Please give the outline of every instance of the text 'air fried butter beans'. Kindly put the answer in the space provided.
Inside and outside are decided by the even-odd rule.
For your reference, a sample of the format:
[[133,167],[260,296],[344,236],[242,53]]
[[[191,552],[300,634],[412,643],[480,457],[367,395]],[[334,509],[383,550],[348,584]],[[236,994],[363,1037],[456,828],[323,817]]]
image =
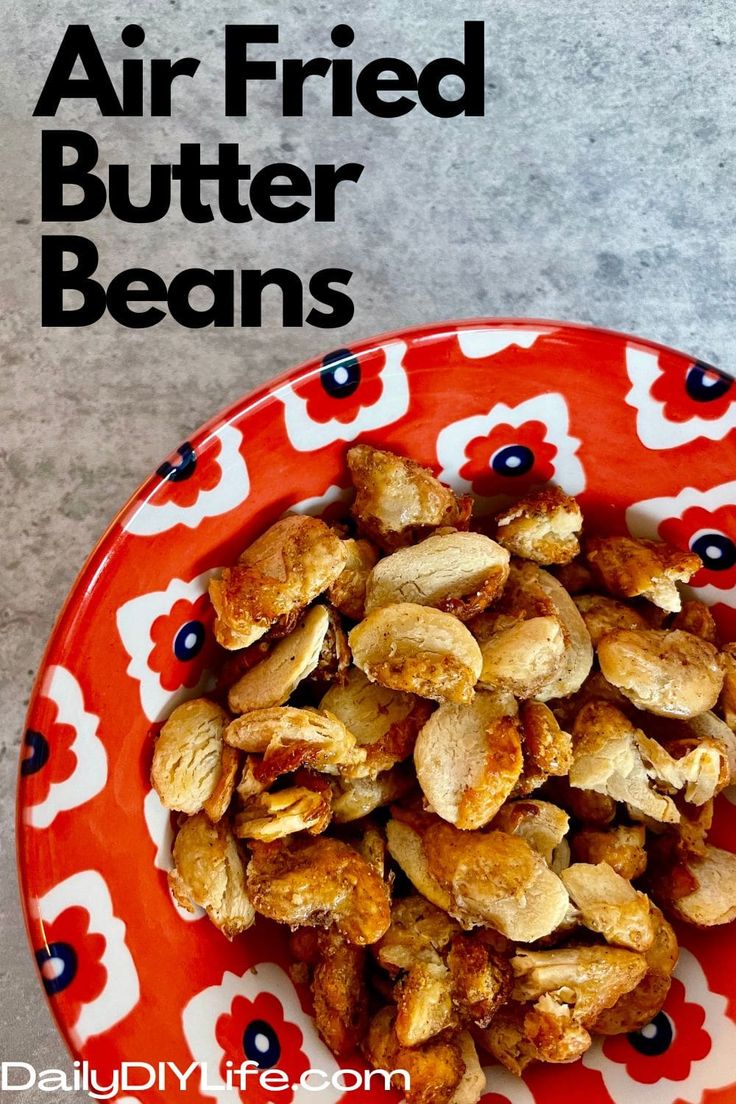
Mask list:
[[172,892],[183,908],[199,906],[228,938],[238,937],[260,915],[290,927],[294,979],[311,986],[317,1030],[338,1059],[359,1049],[371,1065],[411,1072],[407,1104],[476,1104],[486,1087],[481,1061],[486,1054],[517,1076],[533,1062],[566,1063],[579,1059],[596,1036],[637,1031],[660,1012],[678,958],[677,940],[667,917],[704,928],[736,921],[736,855],[708,842],[716,796],[736,777],[736,644],[720,647],[715,619],[702,602],[681,600],[677,587],[701,566],[691,552],[628,537],[583,534],[580,506],[557,487],[539,488],[479,524],[471,518],[471,499],[457,496],[414,460],[358,443],[345,457],[356,490],[349,517],[332,526],[314,517],[285,516],[256,538],[210,585],[217,639],[225,650],[215,700],[197,698],[175,708],[155,742],[150,780],[164,805],[180,814],[173,847]]

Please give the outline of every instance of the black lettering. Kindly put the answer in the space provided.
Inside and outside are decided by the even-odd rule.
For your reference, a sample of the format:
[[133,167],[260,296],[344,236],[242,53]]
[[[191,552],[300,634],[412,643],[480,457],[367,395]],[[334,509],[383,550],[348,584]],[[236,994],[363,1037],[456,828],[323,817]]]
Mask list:
[[[294,197],[311,197],[311,182],[309,176],[299,167],[286,163],[275,163],[258,170],[252,180],[250,191],[250,202],[253,209],[259,216],[275,223],[283,224],[297,221],[309,213],[309,206],[299,202],[294,202],[282,207],[272,202],[275,196]],[[277,177],[286,177],[289,183],[276,183]]]
[[325,306],[331,308],[329,312],[321,311],[314,307],[308,312],[306,320],[307,324],[323,330],[347,326],[353,318],[355,310],[353,301],[350,296],[331,285],[340,284],[347,287],[353,275],[351,271],[339,268],[328,268],[316,272],[309,281],[309,292],[315,300]]
[[270,285],[278,287],[282,294],[282,326],[287,327],[300,327],[303,323],[303,285],[298,275],[292,271],[282,268],[275,268],[262,272],[258,270],[241,270],[241,327],[260,327],[262,323],[262,303],[264,290]]
[[304,83],[308,77],[317,76],[324,78],[330,70],[331,62],[325,58],[316,58],[305,62],[298,59],[285,59],[283,63],[283,99],[282,114],[286,117],[299,117],[303,115],[303,101]]
[[[197,268],[191,268],[178,273],[169,284],[168,299],[169,311],[173,319],[183,326],[197,329],[212,325],[216,327],[234,326],[234,274],[232,270],[217,269],[213,271]],[[199,309],[192,306],[190,299],[192,291],[198,287],[204,287],[212,291],[213,301],[208,307]]]
[[279,41],[278,27],[273,25],[234,24],[225,27],[225,112],[227,116],[247,116],[247,85],[250,80],[276,80],[276,64],[272,61],[248,61],[247,56],[247,45],[252,42],[275,43]]
[[235,143],[221,143],[218,147],[218,158],[220,169],[218,200],[221,216],[228,221],[239,224],[252,221],[252,215],[248,203],[242,203],[240,196],[240,182],[250,180],[250,164],[241,164],[239,154],[239,145]]
[[[134,329],[149,328],[157,324],[166,317],[166,312],[156,307],[151,307],[142,311],[130,310],[129,303],[137,302],[166,301],[167,293],[165,281],[156,273],[146,268],[131,268],[117,275],[111,280],[107,290],[107,309],[113,319],[123,326]],[[144,288],[131,288],[132,283],[144,283]]]
[[[462,115],[477,117],[483,116],[485,112],[485,100],[484,21],[465,21],[464,26],[464,59],[440,58],[429,63],[421,73],[418,84],[419,99],[425,110],[440,118],[448,118]],[[457,76],[463,83],[463,92],[456,100],[446,100],[440,93],[440,82],[447,76]]]
[[335,206],[335,195],[338,185],[343,182],[358,182],[364,170],[365,166],[358,163],[347,163],[340,166],[328,164],[315,164],[314,189],[314,218],[316,222],[334,222],[336,217]]
[[351,117],[353,112],[352,83],[353,63],[348,59],[335,59],[332,63],[333,70],[332,87],[332,113],[334,117]]
[[[351,59],[333,59],[332,92],[332,112],[334,117],[347,116],[352,116],[353,105],[352,98],[352,80],[353,64]],[[354,41],[354,30],[349,24],[339,24],[331,31],[331,39],[334,45],[341,49],[350,46]]]
[[[378,93],[382,91],[389,91],[393,92],[417,90],[417,76],[409,64],[397,58],[381,58],[368,63],[359,74],[356,83],[356,95],[362,106],[373,115],[384,118],[395,118],[409,113],[416,105],[415,101],[406,96],[401,96],[393,100],[385,100]],[[390,77],[381,76],[384,73],[393,73]]]
[[[105,289],[100,283],[90,278],[97,268],[98,252],[93,242],[81,236],[67,235],[43,235],[42,240],[41,277],[41,325],[47,327],[86,326],[97,322],[105,312]],[[66,290],[79,292],[83,298],[82,304],[75,308],[64,308],[64,294]],[[78,263],[71,269],[64,269],[64,256],[67,252],[72,254]]]
[[142,59],[138,58],[124,59],[122,63],[122,100],[123,114],[132,117],[139,117],[143,115],[144,86],[144,64]]
[[171,193],[171,172],[168,165],[151,165],[150,170],[150,195],[148,201],[141,205],[134,205],[130,197],[130,167],[126,164],[110,164],[108,172],[109,204],[110,211],[117,219],[130,223],[150,223],[161,219],[169,212]]
[[174,80],[182,75],[193,78],[200,64],[200,60],[189,57],[185,57],[173,62],[168,59],[153,59],[150,64],[151,70],[151,101],[150,110],[151,116],[162,116],[167,117],[171,115],[172,102],[171,91]]
[[[41,171],[42,221],[86,221],[97,217],[104,208],[106,200],[106,189],[102,180],[91,172],[96,165],[99,153],[97,143],[92,136],[80,131],[42,131],[42,166]],[[64,189],[66,185],[74,185],[82,190],[82,198],[75,203],[67,203],[64,199]],[[64,152],[68,148],[77,154],[76,161],[68,165],[64,165]]]
[[200,224],[213,221],[214,217],[211,205],[203,202],[201,196],[201,185],[204,180],[219,180],[219,169],[202,165],[200,145],[196,143],[181,143],[179,164],[172,167],[171,172],[173,180],[180,180],[180,202],[182,213],[188,221]]
[[[63,98],[95,99],[102,116],[119,116],[125,114],[89,25],[69,25],[65,33],[34,110],[34,116],[54,116]],[[87,75],[83,78],[72,78],[71,74],[79,61]]]

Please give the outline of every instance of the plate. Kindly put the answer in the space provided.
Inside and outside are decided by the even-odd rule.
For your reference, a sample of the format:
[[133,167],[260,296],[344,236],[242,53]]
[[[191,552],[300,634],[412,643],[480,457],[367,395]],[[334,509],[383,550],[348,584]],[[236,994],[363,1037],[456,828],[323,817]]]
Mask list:
[[[18,797],[18,859],[29,936],[47,998],[72,1054],[103,1076],[129,1063],[206,1063],[212,1088],[148,1089],[145,1065],[133,1071],[121,1101],[244,1104],[239,1091],[214,1087],[244,1056],[297,1074],[310,1066],[330,1073],[330,1087],[321,1092],[278,1092],[279,1102],[399,1099],[374,1088],[343,1093],[335,1064],[311,1026],[306,992],[295,987],[288,975],[283,931],[263,921],[231,944],[202,917],[180,912],[167,890],[172,824],[148,780],[154,735],[176,702],[209,690],[215,650],[206,585],[213,572],[234,561],[247,542],[287,510],[334,516],[348,497],[345,450],[356,439],[411,455],[459,491],[474,493],[483,512],[551,479],[579,498],[589,529],[657,538],[697,551],[706,565],[692,580],[692,592],[711,606],[725,639],[736,639],[736,380],[684,354],[626,335],[547,321],[483,320],[439,325],[386,335],[311,361],[237,402],[180,445],[122,509],[84,566],[52,633],[30,704],[21,758]],[[641,1032],[597,1042],[578,1064],[562,1069],[532,1067],[521,1082],[496,1067],[489,1071],[485,1104],[547,1104],[563,1094],[595,1104],[652,1104],[733,1102],[736,1098],[736,939],[731,931],[681,932],[683,952],[665,1010]],[[718,797],[712,842],[736,851],[736,796]],[[265,1104],[266,1097],[248,1090],[247,1104]]]

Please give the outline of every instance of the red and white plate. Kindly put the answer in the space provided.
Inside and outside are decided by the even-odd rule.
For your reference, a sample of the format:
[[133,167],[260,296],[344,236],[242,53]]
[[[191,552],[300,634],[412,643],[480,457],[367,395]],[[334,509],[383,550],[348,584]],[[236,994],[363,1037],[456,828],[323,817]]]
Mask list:
[[[694,594],[709,602],[725,639],[736,638],[736,380],[686,355],[628,336],[553,322],[494,320],[447,324],[393,334],[343,349],[296,369],[236,403],[184,442],[131,499],[94,550],[66,602],[49,644],[31,701],[20,766],[18,809],[19,868],[30,939],[55,1018],[74,1055],[102,1073],[126,1062],[207,1062],[212,1073],[250,1057],[295,1075],[307,1068],[336,1068],[310,1023],[308,995],[289,980],[283,930],[263,921],[231,944],[203,918],[179,911],[166,888],[172,825],[148,781],[154,733],[176,702],[210,689],[215,650],[206,588],[211,572],[235,560],[245,544],[289,508],[316,513],[338,509],[348,486],[344,457],[347,446],[358,439],[410,455],[487,510],[551,479],[579,498],[590,529],[663,538],[698,552],[706,565],[692,581]],[[723,1104],[736,1101],[736,932],[732,927],[705,933],[681,929],[682,956],[665,1010],[640,1033],[600,1041],[574,1067],[532,1067],[521,1082],[495,1067],[489,1070],[484,1104],[549,1104],[560,1099],[585,1099],[588,1104]],[[717,800],[712,842],[736,852],[736,799],[723,794]],[[174,1096],[183,1103],[266,1104],[261,1091],[201,1092],[193,1087]],[[335,1089],[319,1094],[278,1092],[282,1104],[318,1099],[325,1104],[343,1098]],[[144,1104],[170,1104],[172,1093],[151,1089],[137,1095]],[[355,1103],[399,1097],[374,1090],[344,1094]],[[258,1023],[258,1054],[247,1054],[253,1023]]]

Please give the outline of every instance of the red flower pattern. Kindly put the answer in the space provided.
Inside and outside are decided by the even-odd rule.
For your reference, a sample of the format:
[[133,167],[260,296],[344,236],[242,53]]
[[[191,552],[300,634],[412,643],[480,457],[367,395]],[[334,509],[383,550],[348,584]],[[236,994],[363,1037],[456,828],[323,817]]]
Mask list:
[[[262,1068],[276,1068],[288,1076],[290,1085],[298,1083],[300,1076],[309,1069],[311,1064],[303,1048],[303,1035],[299,1027],[285,1019],[282,1004],[274,994],[263,992],[253,1000],[240,995],[234,999],[229,1013],[219,1016],[215,1028],[216,1040],[223,1052],[219,1072],[223,1082],[232,1069],[233,1083],[245,1104],[272,1104],[275,1091],[261,1085],[256,1071],[246,1076],[241,1087],[237,1075],[242,1063],[249,1059],[258,1060],[258,1050],[246,1054],[245,1039],[249,1027],[259,1022],[267,1027],[270,1033],[271,1051],[262,1058]],[[286,1087],[278,1091],[278,1100],[284,1104],[290,1104],[294,1097],[293,1091]]]
[[[706,566],[694,575],[690,584],[696,587],[710,585],[720,589],[727,590],[736,586],[736,563],[721,570],[708,568],[708,540],[703,541],[703,547],[698,546],[698,542],[692,542],[696,533],[714,533],[721,539],[725,538],[726,545],[736,545],[736,505],[725,505],[713,510],[708,510],[701,507],[691,507],[685,511],[681,517],[666,519],[659,527],[659,534],[661,538],[680,548],[688,548],[696,544],[694,550],[704,558]],[[731,554],[728,546],[716,550],[722,553]]]
[[381,379],[381,373],[385,366],[385,354],[381,351],[372,356],[362,359],[359,366],[360,378],[357,388],[346,395],[332,394],[324,387],[321,372],[316,372],[307,379],[293,387],[294,392],[306,402],[307,414],[315,422],[322,424],[335,420],[343,424],[349,424],[356,418],[362,408],[375,405],[382,397],[384,385]]
[[[721,417],[736,398],[731,382],[716,370],[694,363],[689,364],[680,357],[661,353],[659,359],[661,373],[650,388],[652,399],[663,404],[663,416],[672,422],[681,423],[695,417],[711,420],[716,420]],[[701,402],[692,396],[693,389],[702,396]]]
[[[182,507],[189,507],[195,504],[200,493],[213,489],[221,482],[223,471],[218,459],[221,453],[221,443],[218,437],[211,437],[201,451],[197,450],[195,464],[191,473],[185,478],[176,479],[170,476],[164,480],[157,490],[153,500],[158,505],[171,501]],[[181,468],[183,463],[182,453],[176,453],[169,457],[168,463],[176,469]]]
[[[73,950],[76,957],[76,972],[68,985],[53,996],[56,1013],[71,1025],[77,1021],[82,1005],[90,1003],[102,993],[107,980],[107,970],[101,962],[106,946],[106,939],[102,934],[89,931],[90,917],[86,908],[79,906],[74,906],[64,910],[52,924],[45,925],[44,932],[47,948],[57,943],[68,944]],[[52,978],[51,964],[41,968],[43,976]]]
[[[542,421],[531,420],[516,428],[506,424],[495,425],[489,435],[472,439],[464,450],[468,461],[460,468],[459,475],[470,482],[474,492],[484,498],[500,494],[519,494],[530,486],[546,482],[556,474],[553,461],[558,449],[546,439],[547,427]],[[505,450],[515,446],[528,450],[532,457],[531,467],[522,463],[520,474],[505,474],[503,466],[498,462]],[[513,468],[507,467],[508,472],[513,472]]]
[[[602,515],[615,500],[620,521],[625,508],[647,499],[678,495],[687,486],[707,487],[733,480],[736,469],[736,434],[647,448],[636,434],[637,414],[626,401],[625,339],[562,327],[527,350],[515,347],[486,362],[462,356],[455,335],[427,341],[426,333],[403,337],[409,347],[402,361],[411,391],[406,416],[370,433],[370,443],[431,460],[433,443],[449,421],[463,420],[502,402],[513,406],[527,399],[531,388],[564,392],[572,429],[583,441],[587,477],[586,507]],[[51,999],[75,1058],[90,1057],[98,1068],[118,1065],[121,1054],[143,1057],[164,1053],[185,1069],[191,1059],[181,1019],[191,1000],[229,972],[243,974],[263,957],[283,962],[285,933],[251,931],[231,944],[197,925],[173,924],[168,894],[151,894],[143,924],[138,901],[129,891],[130,871],[137,862],[151,866],[151,846],[143,829],[143,801],[150,782],[138,766],[142,756],[113,756],[114,768],[101,794],[66,812],[48,828],[35,828],[24,818],[19,827],[20,865],[24,898],[36,949],[43,946],[35,903],[73,871],[95,869],[104,872],[140,979],[140,1003],[135,1011],[81,1045],[71,1032],[81,1007],[71,999],[77,987],[93,989],[88,971]],[[213,547],[236,554],[242,543],[245,507],[203,520],[194,528],[178,524],[162,535],[135,535],[114,525],[84,571],[50,644],[49,664],[73,657],[88,709],[99,715],[102,732],[123,724],[129,742],[143,744],[150,721],[141,709],[138,685],[128,672],[129,656],[111,637],[114,612],[143,588],[163,593],[173,577],[193,578],[212,562]],[[282,510],[284,493],[295,501],[335,482],[343,470],[344,443],[297,452],[288,438],[276,396],[272,402],[243,403],[228,414],[246,440],[252,489],[247,517],[274,517]],[[735,992],[732,944],[724,928],[689,935],[709,985],[730,1002],[716,1015],[703,997],[708,1016],[694,1027],[711,1035],[714,1045],[705,1060],[691,1056],[690,1082],[663,1080],[657,1099],[734,1101],[729,1062],[731,1039],[722,1021],[733,1012]],[[600,1070],[576,1064],[567,1068],[532,1068],[527,1082],[536,1100],[583,1099],[589,1104],[613,1104]],[[629,1080],[625,1065],[608,1058],[605,1064],[617,1074],[616,1101],[646,1099],[658,1086]],[[716,804],[717,846],[730,846],[736,826],[736,808],[720,796]],[[688,1021],[679,1020],[673,1005],[675,1068],[686,1062]],[[51,707],[36,691],[28,725],[48,734]],[[659,1066],[656,1076],[670,1076],[669,1060],[637,1056],[624,1038],[618,1042],[624,1059]],[[713,606],[725,639],[736,639],[736,611],[720,603]],[[201,483],[196,472],[190,480],[166,481],[156,496],[162,500]],[[230,1016],[234,994],[198,1027],[212,1037],[221,1010]],[[110,824],[124,842],[130,861],[122,864],[110,843]],[[717,400],[690,407],[703,419],[716,416]],[[30,775],[21,786],[20,809],[25,814],[33,789]],[[71,937],[58,920],[45,929],[59,939]],[[505,1088],[511,1100],[528,1100],[526,1092]],[[499,1089],[483,1104],[506,1104]],[[151,1010],[156,1014],[156,1037],[151,1037]],[[165,940],[150,937],[158,928],[166,932]],[[697,988],[688,990],[690,1002],[699,1000]],[[509,480],[511,496],[523,481]],[[242,1044],[231,1056],[242,1061]],[[304,1026],[305,1050],[312,1035]],[[115,983],[111,962],[107,986]],[[559,479],[560,454],[553,461]],[[390,386],[384,378],[383,404]],[[88,1026],[100,1028],[99,1016]]]
[[[664,1009],[672,1034],[672,1042],[658,1053],[644,1053],[633,1045],[630,1035],[609,1036],[603,1044],[603,1053],[611,1061],[625,1065],[628,1076],[642,1084],[653,1084],[661,1079],[673,1081],[684,1081],[689,1075],[692,1064],[705,1058],[711,1050],[712,1044],[709,1034],[703,1029],[705,1010],[699,1005],[687,1001],[684,985],[679,979],[674,978]],[[648,1028],[645,1027],[640,1034],[646,1040]],[[652,1032],[656,1030],[656,1020],[648,1027]]]
[[75,728],[71,725],[60,723],[55,719],[58,714],[58,706],[49,700],[50,709],[47,720],[43,722],[39,732],[48,744],[49,754],[47,762],[38,770],[24,777],[26,790],[25,799],[29,805],[38,805],[45,801],[52,786],[64,782],[73,775],[77,765],[77,756],[72,747],[77,735]]
[[[159,675],[161,685],[165,690],[175,691],[182,687],[191,688],[197,684],[203,671],[208,668],[214,658],[216,644],[212,631],[213,611],[207,594],[203,594],[193,602],[188,599],[179,599],[167,614],[160,615],[153,622],[150,632],[154,645],[148,659],[148,666]],[[189,633],[180,639],[183,628],[191,622],[201,625],[202,641],[200,645],[197,636],[194,632],[191,647],[187,648]]]

